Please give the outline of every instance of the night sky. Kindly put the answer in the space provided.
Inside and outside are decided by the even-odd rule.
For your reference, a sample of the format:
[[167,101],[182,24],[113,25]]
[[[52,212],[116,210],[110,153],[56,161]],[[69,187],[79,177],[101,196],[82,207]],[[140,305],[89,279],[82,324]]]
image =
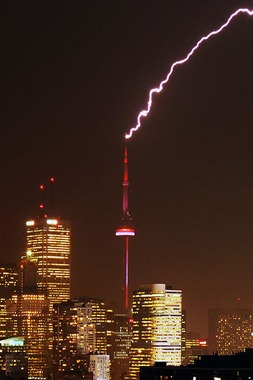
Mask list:
[[[17,261],[25,250],[25,220],[38,214],[39,184],[47,183],[49,176],[55,176],[55,210],[61,217],[72,221],[72,295],[93,296],[117,302],[119,298],[117,279],[123,253],[121,243],[114,234],[121,217],[124,133],[135,125],[137,114],[146,104],[148,90],[166,76],[171,64],[176,60],[184,57],[199,38],[218,27],[239,7],[253,7],[253,1],[223,0],[202,0],[68,1],[3,1],[0,5],[0,130],[1,196],[0,231],[0,249],[2,261]],[[253,67],[253,17],[240,14],[224,32],[203,45],[187,64],[177,69],[162,94],[156,97],[152,111],[139,130],[129,142],[130,207],[137,233],[130,246],[130,289],[136,289],[138,285],[153,282],[166,283],[183,290],[184,307],[187,311],[188,329],[207,334],[207,308],[237,306],[253,308],[252,275],[253,261]]]

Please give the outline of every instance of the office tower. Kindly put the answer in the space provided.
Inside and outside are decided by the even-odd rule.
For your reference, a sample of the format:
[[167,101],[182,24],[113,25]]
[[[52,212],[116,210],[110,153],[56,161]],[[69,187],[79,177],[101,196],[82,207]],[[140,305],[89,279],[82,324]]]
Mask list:
[[0,340],[0,374],[1,380],[5,374],[5,376],[9,376],[14,379],[24,379],[28,377],[28,367],[27,356],[24,344],[24,337],[12,337]]
[[15,335],[24,337],[24,345],[28,358],[28,379],[46,379],[50,371],[51,358],[49,348],[49,340],[50,334],[49,327],[50,321],[49,306],[49,302],[47,298],[44,294],[15,294],[7,302],[7,312],[12,319],[12,330]]
[[182,310],[182,324],[181,341],[181,363],[183,363],[185,359],[186,355],[186,310]]
[[93,373],[93,380],[109,380],[110,378],[110,359],[109,355],[101,354],[91,354],[89,357],[89,371]]
[[51,358],[49,349],[50,345],[50,322],[52,324],[49,312],[49,301],[45,294],[38,294],[37,279],[37,268],[35,263],[29,260],[30,256],[28,255],[20,260],[18,272],[18,278],[17,293],[13,295],[10,299],[6,301],[6,305],[7,315],[9,316],[8,329],[10,336],[24,336],[24,347],[28,357],[28,377],[31,379],[45,379],[50,372]]
[[226,355],[242,351],[246,348],[250,348],[253,347],[252,343],[253,321],[253,310],[239,308],[225,309],[219,309],[217,308],[209,310],[209,353],[216,352],[221,355]]
[[53,369],[54,379],[63,379],[68,371],[79,371],[81,374],[87,366],[86,354],[95,349],[96,337],[95,325],[92,320],[92,312],[90,308],[85,308],[85,304],[77,300],[71,300],[54,305],[53,318]]
[[114,311],[111,304],[110,304],[106,302],[105,304],[106,308],[106,318],[107,316],[106,325],[106,349],[105,353],[110,355],[110,359],[111,359],[113,351],[114,330]]
[[125,314],[114,314],[113,338],[112,349],[110,354],[111,360],[111,374],[112,380],[116,380],[120,378],[122,379],[128,375],[129,371],[129,353],[131,345],[132,333],[132,320]]
[[38,219],[30,220],[26,222],[27,230],[27,255],[29,255],[29,260],[36,263],[37,269],[37,277],[38,291],[43,294],[47,294],[50,304],[50,310],[52,310],[53,304],[62,302],[68,300],[70,297],[70,223],[71,222],[55,218],[42,218]]
[[182,326],[182,291],[173,289],[163,284],[141,285],[138,290],[133,292],[133,318],[132,345],[130,351],[130,367],[129,371],[130,379],[137,379],[140,367],[153,365],[156,362],[163,362],[170,365],[181,365],[181,348]]
[[120,225],[116,228],[116,236],[124,237],[125,243],[125,284],[124,288],[125,294],[125,308],[127,312],[129,308],[129,237],[135,236],[135,230],[132,223],[132,219],[129,212],[128,197],[128,188],[129,184],[128,175],[128,154],[126,145],[125,144],[124,159],[124,174],[122,186],[123,186],[123,212],[121,221]]
[[60,304],[54,305],[53,328],[54,333],[53,346],[54,374],[54,378],[61,379],[65,376],[65,374],[72,370],[83,372],[88,368],[89,359],[88,355],[91,353],[107,354],[107,344],[108,340],[107,331],[111,331],[111,311],[109,308],[109,319],[108,316],[108,309],[104,301],[80,297],[79,299],[66,301]]
[[17,292],[18,273],[18,269],[16,265],[10,264],[9,265],[5,264],[0,266],[0,337],[5,339],[9,333],[7,329],[9,317],[6,312],[6,302],[13,294]]

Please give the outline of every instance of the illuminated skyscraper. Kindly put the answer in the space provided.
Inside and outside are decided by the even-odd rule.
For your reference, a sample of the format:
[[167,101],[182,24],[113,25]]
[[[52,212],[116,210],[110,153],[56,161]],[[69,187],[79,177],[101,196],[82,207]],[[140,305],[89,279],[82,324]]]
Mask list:
[[133,318],[132,345],[130,351],[130,367],[129,371],[130,379],[137,380],[140,367],[154,365],[155,362],[163,362],[172,365],[181,365],[182,317],[182,290],[174,290],[164,284],[141,285],[138,291],[133,292]]
[[18,267],[15,265],[1,265],[0,268],[0,337],[3,338],[7,337],[9,335],[8,328],[8,321],[10,318],[6,311],[6,302],[13,294],[17,292],[18,272]]
[[50,309],[52,310],[53,304],[62,302],[68,300],[70,296],[70,222],[64,220],[53,218],[39,218],[37,219],[26,221],[27,231],[27,254],[31,262],[35,262],[37,266],[37,278],[38,290],[39,292],[47,295],[50,303]]
[[181,342],[181,363],[183,363],[185,359],[186,355],[186,310],[182,310],[182,325]]
[[[86,366],[88,370],[89,354],[98,352],[102,355],[107,355],[108,335],[111,330],[112,321],[111,320],[111,309],[108,314],[108,309],[104,301],[95,299],[90,299],[80,298],[76,300],[70,300],[54,306],[53,328],[54,334],[53,344],[54,372],[54,378],[62,380],[67,372],[75,370],[84,371]],[[112,339],[109,336],[109,341]]]
[[129,353],[131,345],[132,333],[132,320],[125,314],[115,314],[114,316],[113,337],[112,352],[110,353],[111,357],[111,374],[112,380],[116,380],[125,377],[129,372]]
[[243,351],[247,348],[253,348],[253,310],[249,309],[236,308],[228,309],[217,309],[219,308],[209,310],[209,353],[217,352],[220,355],[228,355],[234,353]]
[[51,360],[49,348],[49,341],[50,333],[49,328],[50,324],[49,303],[47,297],[42,294],[15,294],[7,303],[7,312],[11,318],[12,322],[12,330],[15,335],[24,337],[24,345],[28,358],[28,378],[32,380],[37,379],[46,379],[50,371],[50,362]]

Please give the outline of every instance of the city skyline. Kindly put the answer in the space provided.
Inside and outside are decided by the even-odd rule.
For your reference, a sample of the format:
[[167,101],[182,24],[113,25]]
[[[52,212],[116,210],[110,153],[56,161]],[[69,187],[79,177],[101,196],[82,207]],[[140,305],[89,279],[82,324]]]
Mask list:
[[[62,218],[72,220],[72,296],[83,295],[98,297],[107,301],[118,300],[115,268],[119,268],[124,254],[114,234],[121,214],[122,196],[122,155],[124,147],[124,134],[135,122],[137,114],[146,102],[148,90],[163,77],[171,63],[183,56],[199,38],[226,20],[230,13],[240,7],[253,7],[252,1],[214,1],[210,4],[204,4],[199,0],[192,5],[185,1],[175,4],[159,0],[155,2],[119,2],[107,6],[102,1],[87,5],[82,2],[61,6],[56,3],[1,5],[1,42],[3,58],[1,62],[1,120],[2,142],[1,157],[3,182],[0,191],[2,201],[0,250],[2,262],[17,262],[25,249],[25,233],[24,222],[37,215],[40,199],[39,186],[46,178],[55,177],[54,209]],[[207,335],[207,309],[215,307],[252,307],[251,277],[248,271],[252,263],[252,216],[253,206],[251,141],[252,137],[252,62],[253,19],[241,14],[224,33],[201,48],[192,60],[178,71],[165,91],[156,99],[154,107],[144,126],[128,144],[130,182],[129,204],[136,230],[136,236],[131,243],[129,266],[130,295],[142,283],[166,283],[183,290],[183,304],[187,311],[188,330],[200,331],[203,336]]]

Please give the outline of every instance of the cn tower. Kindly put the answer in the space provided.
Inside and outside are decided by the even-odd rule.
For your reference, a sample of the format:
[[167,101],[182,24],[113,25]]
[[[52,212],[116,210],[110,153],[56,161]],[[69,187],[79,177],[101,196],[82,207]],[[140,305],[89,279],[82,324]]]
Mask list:
[[122,185],[123,195],[123,212],[121,221],[120,225],[116,228],[116,236],[122,236],[125,240],[125,305],[126,311],[128,311],[129,303],[129,237],[135,236],[135,230],[132,223],[132,219],[129,212],[128,201],[128,189],[129,185],[128,176],[128,155],[127,146],[125,142],[124,157],[124,173]]

